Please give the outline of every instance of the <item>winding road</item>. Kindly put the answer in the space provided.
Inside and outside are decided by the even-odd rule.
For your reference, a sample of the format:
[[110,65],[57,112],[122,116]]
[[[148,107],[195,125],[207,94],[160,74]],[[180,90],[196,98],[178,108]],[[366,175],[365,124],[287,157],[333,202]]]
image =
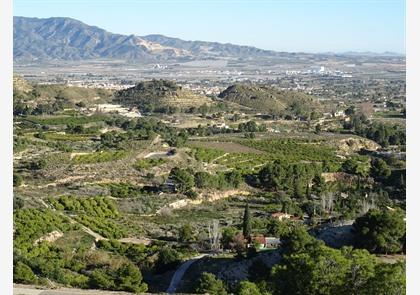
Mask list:
[[171,294],[175,293],[179,285],[179,284],[183,277],[185,273],[192,264],[198,260],[208,255],[209,254],[201,254],[185,262],[177,269],[172,278],[169,286],[166,292],[167,293]]

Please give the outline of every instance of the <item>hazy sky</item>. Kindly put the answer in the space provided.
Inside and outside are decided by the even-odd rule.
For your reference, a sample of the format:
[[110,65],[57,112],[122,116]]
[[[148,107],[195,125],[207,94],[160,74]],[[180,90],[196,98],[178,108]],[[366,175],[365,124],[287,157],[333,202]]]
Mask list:
[[254,46],[265,49],[284,51],[324,52],[329,51],[341,52],[346,51],[373,51],[378,52],[389,51],[405,53],[405,0],[245,0],[119,0],[14,0],[14,15],[19,16],[44,17],[63,16],[75,18],[88,24],[100,27],[114,33],[143,35],[152,34],[161,34],[188,40],[203,40]]

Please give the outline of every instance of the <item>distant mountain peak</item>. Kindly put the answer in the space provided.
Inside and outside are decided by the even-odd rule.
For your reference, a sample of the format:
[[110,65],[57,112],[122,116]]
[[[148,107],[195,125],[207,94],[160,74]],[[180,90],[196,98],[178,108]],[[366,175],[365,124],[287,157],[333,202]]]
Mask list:
[[72,18],[67,17],[33,18],[15,16],[14,21],[14,61],[39,60],[75,60],[98,59],[121,59],[141,61],[156,61],[174,59],[192,59],[218,57],[255,57],[272,56],[278,54],[273,51],[264,50],[253,47],[202,41],[187,41],[158,34],[143,36],[114,34],[95,26],[91,26]]

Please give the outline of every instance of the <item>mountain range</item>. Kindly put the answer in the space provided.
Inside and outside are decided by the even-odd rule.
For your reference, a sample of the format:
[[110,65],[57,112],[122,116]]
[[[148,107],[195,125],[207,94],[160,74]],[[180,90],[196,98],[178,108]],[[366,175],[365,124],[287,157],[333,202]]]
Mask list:
[[115,34],[94,26],[88,25],[75,19],[62,17],[42,18],[33,18],[14,16],[14,61],[67,60],[108,59],[119,59],[139,61],[186,60],[233,57],[238,58],[256,58],[277,56],[282,53],[259,49],[254,47],[201,41],[187,41],[176,38],[172,38],[161,35],[151,35],[143,36]]

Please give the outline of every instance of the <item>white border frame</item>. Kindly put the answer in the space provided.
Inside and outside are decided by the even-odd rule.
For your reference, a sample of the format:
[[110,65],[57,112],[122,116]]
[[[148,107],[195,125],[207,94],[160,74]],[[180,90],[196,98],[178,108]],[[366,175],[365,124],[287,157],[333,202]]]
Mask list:
[[[420,190],[417,183],[417,169],[420,165],[420,139],[418,130],[420,103],[420,51],[418,30],[419,26],[420,0],[406,0],[406,17],[407,89],[407,208],[407,294],[420,294],[420,281],[417,274],[420,263],[420,238],[416,224],[420,223],[417,217],[420,206]],[[2,294],[13,294],[12,274],[13,244],[12,226],[13,196],[12,174],[13,168],[13,157],[12,94],[13,60],[13,9],[12,0],[0,0],[0,113],[1,129],[0,133],[1,151],[0,156],[1,160],[0,171],[0,221],[2,238],[0,244],[1,267],[0,284]]]
[[0,255],[2,268],[0,278],[1,294],[12,294],[13,280],[13,274],[12,270],[13,262],[13,236],[12,232],[13,202],[13,186],[12,182],[13,160],[13,143],[12,139],[13,133],[12,92],[13,60],[13,29],[12,0],[0,0],[0,34],[1,38],[0,53],[0,117],[1,125],[0,137],[1,149],[0,156],[1,160],[0,171],[0,187],[1,191],[0,198],[0,214],[1,230]]

